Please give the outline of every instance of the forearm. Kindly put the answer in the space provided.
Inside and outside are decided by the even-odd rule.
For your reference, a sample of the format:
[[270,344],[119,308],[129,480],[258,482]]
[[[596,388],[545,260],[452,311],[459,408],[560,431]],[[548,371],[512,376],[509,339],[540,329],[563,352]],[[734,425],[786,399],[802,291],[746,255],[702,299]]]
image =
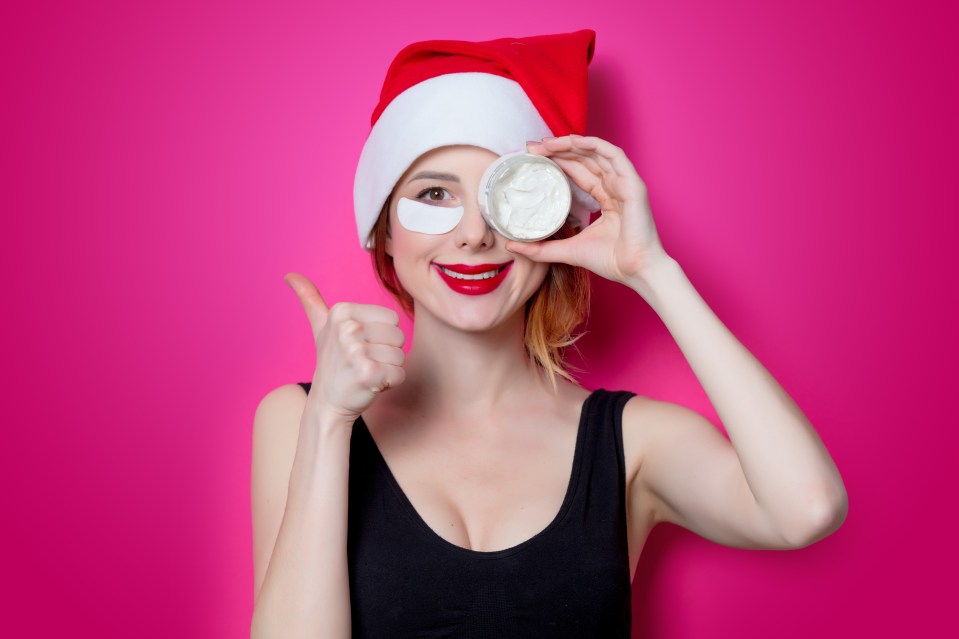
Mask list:
[[676,261],[669,258],[654,265],[630,286],[646,300],[661,318],[680,348],[716,410],[739,458],[744,474],[757,502],[771,522],[789,538],[809,538],[833,529],[845,515],[846,495],[841,476],[823,443],[802,411],[768,371],[724,325],[700,296]]
[[262,587],[257,597],[251,627],[251,637],[259,639],[318,638],[347,638],[351,636],[351,617],[347,555],[347,533],[349,454],[351,426],[326,422],[319,417],[304,415],[291,474],[286,508]]

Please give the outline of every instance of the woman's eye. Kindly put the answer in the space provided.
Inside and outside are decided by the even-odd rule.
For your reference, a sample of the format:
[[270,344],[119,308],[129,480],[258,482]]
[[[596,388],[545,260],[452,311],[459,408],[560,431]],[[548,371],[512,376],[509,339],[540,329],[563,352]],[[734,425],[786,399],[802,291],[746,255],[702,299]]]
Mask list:
[[448,190],[442,187],[434,186],[422,191],[417,195],[417,199],[422,199],[425,195],[429,201],[442,201],[448,198],[442,197],[444,193],[449,194]]

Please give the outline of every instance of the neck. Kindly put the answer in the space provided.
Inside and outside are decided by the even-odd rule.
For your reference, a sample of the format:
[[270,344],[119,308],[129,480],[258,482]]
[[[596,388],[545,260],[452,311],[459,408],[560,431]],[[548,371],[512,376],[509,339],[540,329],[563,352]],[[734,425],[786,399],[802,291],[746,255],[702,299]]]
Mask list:
[[539,366],[531,362],[525,348],[525,329],[523,312],[521,311],[490,331],[462,331],[438,321],[427,313],[418,314],[414,323],[412,344],[406,361],[407,379],[401,387],[405,395],[422,410],[437,411],[465,416],[482,416],[490,413],[493,406],[528,400],[531,393],[542,392],[548,385]]

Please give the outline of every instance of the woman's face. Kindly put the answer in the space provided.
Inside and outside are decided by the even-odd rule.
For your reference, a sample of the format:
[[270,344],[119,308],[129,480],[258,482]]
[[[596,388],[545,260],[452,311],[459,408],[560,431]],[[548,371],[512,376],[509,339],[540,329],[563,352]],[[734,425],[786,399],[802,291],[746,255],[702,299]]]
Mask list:
[[[396,272],[401,284],[414,300],[417,320],[426,312],[439,320],[462,330],[477,331],[489,329],[520,311],[544,280],[549,266],[508,252],[505,248],[506,239],[487,225],[480,212],[478,201],[479,183],[486,168],[499,157],[491,151],[474,146],[456,145],[437,148],[419,157],[399,180],[394,192],[389,211],[391,235],[385,249],[393,258]],[[431,214],[431,207],[463,207],[462,217],[451,230],[444,233],[414,231],[403,226],[397,211],[401,205],[421,219]],[[449,211],[436,210],[437,217],[449,219]],[[414,201],[400,204],[403,198]]]

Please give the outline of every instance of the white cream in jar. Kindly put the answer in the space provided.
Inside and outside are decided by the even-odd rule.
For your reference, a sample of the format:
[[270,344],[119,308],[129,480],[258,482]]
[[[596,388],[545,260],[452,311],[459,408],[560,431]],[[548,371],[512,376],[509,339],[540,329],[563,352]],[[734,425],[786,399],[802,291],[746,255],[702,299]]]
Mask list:
[[520,151],[501,156],[487,168],[480,183],[479,202],[481,212],[489,225],[507,238],[519,241],[534,241],[547,238],[560,229],[568,217],[572,201],[570,185],[567,177],[555,162],[543,156]]

